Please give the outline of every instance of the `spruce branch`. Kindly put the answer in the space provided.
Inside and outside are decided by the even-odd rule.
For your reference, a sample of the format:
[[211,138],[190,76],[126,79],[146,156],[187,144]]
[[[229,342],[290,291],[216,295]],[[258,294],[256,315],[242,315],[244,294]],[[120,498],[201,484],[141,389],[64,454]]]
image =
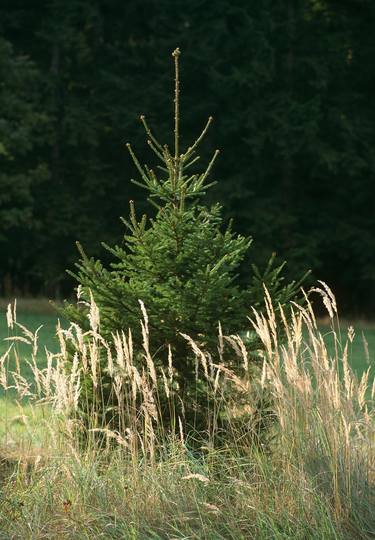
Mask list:
[[179,120],[180,122],[179,113],[179,94],[180,90],[179,75],[179,63],[180,49],[176,48],[172,54],[174,58],[175,68],[175,101],[174,99],[175,107],[175,127],[174,131],[175,137],[175,160],[177,165],[179,154]]
[[[218,149],[217,149],[214,153],[213,157],[211,159],[205,172],[200,176],[199,183],[198,182],[199,187],[203,186],[203,184],[209,175],[212,168],[217,157],[220,152]],[[205,186],[206,188],[209,186]]]
[[126,146],[133,160],[133,161],[146,184],[147,186],[148,182],[148,178],[144,171],[135,154],[131,147],[130,143],[126,143]]
[[156,147],[151,139],[150,139],[148,140],[147,141],[148,146],[149,145],[152,150],[163,163],[164,161],[164,160],[163,156]]
[[190,161],[188,163],[184,163],[184,170],[185,170],[195,163],[200,159],[200,156],[197,156],[195,157]]
[[192,146],[188,148],[187,152],[183,155],[183,159],[184,161],[188,160],[190,156],[194,153],[195,150],[199,145],[202,140],[206,134],[213,120],[214,119],[211,115],[208,119],[206,124],[201,133]]
[[148,136],[157,149],[161,152],[163,151],[163,149],[162,145],[158,142],[156,138],[152,133],[146,121],[146,119],[144,115],[142,115],[141,114],[140,119],[143,125]]

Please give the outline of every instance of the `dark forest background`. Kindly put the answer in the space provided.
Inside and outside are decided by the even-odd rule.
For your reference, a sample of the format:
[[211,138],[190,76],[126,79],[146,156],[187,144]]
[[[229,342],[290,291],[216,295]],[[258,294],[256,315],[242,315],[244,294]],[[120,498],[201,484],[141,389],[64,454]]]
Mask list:
[[322,1],[310,0],[65,0],[35,1],[0,0],[0,294],[68,296],[74,286],[65,272],[77,258],[75,242],[79,238],[88,254],[105,258],[100,242],[117,243],[124,232],[119,217],[128,215],[129,199],[135,199],[138,211],[149,210],[142,192],[129,181],[137,174],[124,146],[130,140],[142,162],[151,161],[138,115],[144,113],[160,138],[168,143],[173,137],[173,72],[171,53],[177,45],[182,49],[182,134],[187,143],[195,139],[209,114],[216,120],[201,154],[208,157],[216,147],[222,150],[213,174],[218,183],[207,197],[223,202],[227,219],[233,216],[235,231],[253,235],[252,261],[263,267],[272,251],[288,261],[288,273],[295,278],[311,267],[314,278],[325,280],[335,291],[343,311],[352,314],[374,316],[375,295],[375,2],[371,0]]

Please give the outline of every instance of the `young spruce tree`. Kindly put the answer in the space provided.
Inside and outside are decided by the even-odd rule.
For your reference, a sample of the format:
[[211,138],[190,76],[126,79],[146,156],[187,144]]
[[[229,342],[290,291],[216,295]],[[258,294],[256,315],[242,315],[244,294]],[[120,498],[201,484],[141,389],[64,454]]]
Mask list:
[[[263,283],[267,286],[276,303],[284,303],[297,294],[299,284],[294,282],[284,287],[280,273],[283,267],[273,268],[273,257],[262,276],[255,267],[253,280],[247,288],[241,288],[237,282],[237,272],[251,244],[251,239],[233,233],[230,226],[224,227],[219,203],[209,208],[201,202],[206,190],[215,183],[208,180],[219,151],[215,152],[203,172],[189,172],[198,161],[197,150],[212,121],[211,116],[197,139],[185,150],[180,149],[179,72],[179,48],[173,52],[175,71],[174,121],[174,147],[172,153],[167,145],[160,144],[148,126],[145,117],[140,117],[148,138],[148,145],[161,162],[156,171],[140,164],[130,144],[126,144],[141,177],[136,184],[147,190],[149,199],[156,209],[154,217],[148,219],[145,215],[138,220],[134,203],[130,200],[130,218],[124,221],[127,229],[122,246],[104,246],[113,255],[113,261],[108,269],[101,262],[88,257],[80,245],[79,250],[82,257],[77,266],[78,272],[73,275],[79,284],[81,300],[89,301],[91,293],[100,310],[100,333],[107,338],[114,332],[131,328],[135,343],[141,343],[140,322],[142,315],[140,300],[144,303],[147,311],[155,363],[166,363],[169,344],[172,350],[174,366],[177,372],[181,394],[185,402],[185,410],[189,407],[189,389],[194,379],[194,358],[188,345],[180,333],[187,334],[205,349],[215,353],[219,320],[225,334],[236,333],[248,327],[247,317],[253,306],[259,309],[263,302],[264,292]],[[77,304],[66,305],[64,313],[67,318],[83,326],[87,325],[87,308],[82,301]]]

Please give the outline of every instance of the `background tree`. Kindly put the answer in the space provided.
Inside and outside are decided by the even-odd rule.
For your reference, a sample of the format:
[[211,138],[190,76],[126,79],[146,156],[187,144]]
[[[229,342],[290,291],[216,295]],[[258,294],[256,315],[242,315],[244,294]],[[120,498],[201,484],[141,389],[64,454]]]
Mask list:
[[[272,250],[287,258],[292,275],[308,266],[334,287],[343,310],[372,312],[375,292],[373,185],[375,165],[374,150],[374,112],[370,105],[374,91],[370,67],[375,51],[371,28],[375,19],[375,7],[371,0],[350,0],[344,3],[333,0],[244,1],[168,0],[137,2],[70,0],[49,0],[35,7],[21,0],[3,0],[0,9],[0,30],[6,40],[12,44],[15,56],[29,56],[43,81],[37,110],[48,118],[49,131],[45,143],[38,146],[36,158],[47,165],[51,177],[41,184],[30,178],[34,191],[39,225],[32,256],[20,264],[20,282],[29,281],[34,292],[69,294],[72,288],[63,270],[75,260],[74,241],[79,237],[92,254],[105,258],[98,237],[112,243],[122,235],[118,217],[123,211],[124,201],[133,198],[142,212],[140,190],[126,181],[131,174],[131,163],[123,149],[123,140],[131,140],[139,146],[137,119],[141,110],[153,111],[150,122],[159,126],[160,139],[169,141],[169,126],[165,119],[169,101],[163,90],[170,81],[166,58],[177,44],[184,50],[186,60],[183,70],[185,86],[183,131],[186,141],[194,139],[197,124],[204,121],[207,112],[215,117],[216,128],[212,138],[203,143],[203,152],[225,147],[227,156],[217,164],[217,175],[224,180],[210,191],[212,200],[225,201],[225,218],[234,217],[241,234],[255,234],[257,263],[262,265]],[[0,271],[14,275],[13,263],[7,254]],[[25,171],[23,159],[19,156],[14,163],[15,170]]]
[[[2,268],[4,293],[10,294],[24,276],[24,269],[34,257],[33,240],[38,237],[40,218],[37,213],[36,189],[49,178],[49,167],[39,153],[46,141],[46,133],[49,129],[48,118],[41,109],[40,104],[41,93],[40,74],[32,61],[25,56],[16,55],[10,43],[0,37],[0,102],[2,108],[0,122],[0,249],[2,260],[7,262]],[[25,290],[29,286],[26,281]]]

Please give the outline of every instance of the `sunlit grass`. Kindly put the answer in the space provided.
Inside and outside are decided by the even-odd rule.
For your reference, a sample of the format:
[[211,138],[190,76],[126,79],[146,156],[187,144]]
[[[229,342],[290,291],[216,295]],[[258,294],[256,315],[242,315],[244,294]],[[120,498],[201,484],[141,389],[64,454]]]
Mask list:
[[[254,315],[253,328],[263,345],[259,352],[265,361],[258,371],[250,370],[239,340],[237,349],[223,336],[219,336],[217,360],[196,349],[200,385],[214,392],[213,413],[226,412],[230,434],[219,439],[214,429],[197,448],[183,428],[183,418],[176,422],[177,429],[168,432],[162,429],[162,412],[157,408],[161,392],[170,401],[173,385],[154,364],[146,326],[143,347],[143,368],[133,363],[132,343],[126,336],[108,345],[97,334],[99,312],[91,305],[92,331],[83,336],[77,327],[60,334],[59,348],[61,365],[51,360],[49,376],[38,350],[38,369],[27,373],[38,377],[42,391],[18,407],[12,394],[0,403],[0,529],[5,538],[57,538],[61,539],[114,538],[145,540],[225,540],[272,539],[371,540],[375,531],[375,447],[374,388],[366,376],[360,381],[350,367],[353,332],[322,337],[311,311],[296,309],[292,323],[283,329],[284,340],[279,342],[275,316],[269,303],[268,318]],[[83,368],[88,379],[98,382],[98,349],[109,345],[113,354],[107,358],[114,393],[122,407],[118,429],[104,425],[97,415],[87,418],[88,428],[101,431],[102,437],[83,439],[78,436],[80,381]],[[273,411],[277,418],[261,442],[253,436],[253,417],[261,395],[271,396]],[[65,352],[66,342],[74,343],[78,352],[78,362],[66,371],[63,362],[71,362]],[[237,355],[240,367],[237,373],[225,367],[227,353]],[[367,366],[366,352],[360,361]],[[222,349],[224,341],[230,349]]]
[[0,448],[5,449],[15,454],[20,451],[31,451],[43,448],[49,436],[49,428],[52,422],[51,410],[49,406],[27,402],[19,403],[13,398],[3,397],[0,401]]
[[[349,343],[349,350],[348,348],[350,366],[359,377],[367,370],[369,366],[375,366],[375,325],[368,322],[360,321],[352,321],[340,320],[339,325],[341,336],[345,337],[349,328],[352,327],[354,331],[354,337],[353,341]],[[336,339],[334,334],[325,319],[319,326],[320,330],[323,334],[328,351],[331,356],[335,356],[335,343]],[[341,343],[345,340],[341,339]]]

